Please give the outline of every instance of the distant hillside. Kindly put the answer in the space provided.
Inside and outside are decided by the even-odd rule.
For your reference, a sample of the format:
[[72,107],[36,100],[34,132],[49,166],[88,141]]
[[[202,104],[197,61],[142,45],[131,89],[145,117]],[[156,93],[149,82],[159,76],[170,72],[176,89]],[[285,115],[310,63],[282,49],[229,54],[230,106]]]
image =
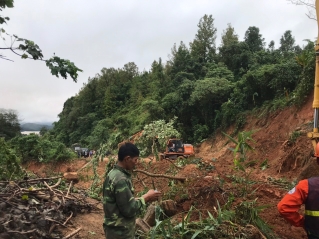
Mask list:
[[52,122],[51,124],[49,123],[41,124],[43,123],[25,123],[20,125],[21,131],[40,131],[42,127],[44,127],[48,129],[52,129],[53,127]]

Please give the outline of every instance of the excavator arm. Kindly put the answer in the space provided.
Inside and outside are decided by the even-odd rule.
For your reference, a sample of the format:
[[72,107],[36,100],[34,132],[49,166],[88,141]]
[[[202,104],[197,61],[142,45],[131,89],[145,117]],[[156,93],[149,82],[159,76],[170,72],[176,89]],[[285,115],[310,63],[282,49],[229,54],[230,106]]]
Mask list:
[[319,143],[318,145],[319,139],[318,125],[319,109],[319,22],[318,24],[319,16],[319,0],[316,0],[316,12],[317,18],[318,34],[317,41],[315,47],[316,61],[315,74],[314,95],[313,105],[314,111],[314,121],[313,132],[310,132],[306,135],[311,139],[315,154],[314,155],[314,156],[319,157]]

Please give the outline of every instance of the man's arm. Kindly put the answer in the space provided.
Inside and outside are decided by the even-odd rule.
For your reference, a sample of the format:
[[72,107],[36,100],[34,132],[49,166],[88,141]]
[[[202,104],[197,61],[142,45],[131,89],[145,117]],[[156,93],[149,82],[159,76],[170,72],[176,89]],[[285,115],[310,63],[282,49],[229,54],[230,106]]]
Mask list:
[[294,226],[299,227],[303,227],[304,225],[304,217],[298,213],[301,206],[305,201],[308,195],[308,180],[301,180],[296,187],[289,191],[279,203],[277,206],[279,212],[288,222]]

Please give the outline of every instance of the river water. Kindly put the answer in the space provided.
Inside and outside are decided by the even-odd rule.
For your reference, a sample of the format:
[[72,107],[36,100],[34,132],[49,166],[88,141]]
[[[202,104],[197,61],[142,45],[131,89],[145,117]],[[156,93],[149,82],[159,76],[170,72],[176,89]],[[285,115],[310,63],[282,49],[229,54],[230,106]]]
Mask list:
[[39,132],[41,131],[21,131],[21,134],[26,135],[28,135],[32,133],[39,135]]

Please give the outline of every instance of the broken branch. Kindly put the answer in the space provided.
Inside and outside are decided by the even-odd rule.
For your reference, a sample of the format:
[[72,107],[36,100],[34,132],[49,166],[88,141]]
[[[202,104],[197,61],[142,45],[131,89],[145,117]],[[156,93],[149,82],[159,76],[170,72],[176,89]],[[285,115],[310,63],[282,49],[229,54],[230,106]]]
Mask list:
[[146,171],[135,169],[134,172],[139,172],[147,175],[151,177],[159,177],[171,179],[182,181],[185,181],[186,179],[185,177],[181,177],[173,176],[162,174],[154,174],[146,172]]

